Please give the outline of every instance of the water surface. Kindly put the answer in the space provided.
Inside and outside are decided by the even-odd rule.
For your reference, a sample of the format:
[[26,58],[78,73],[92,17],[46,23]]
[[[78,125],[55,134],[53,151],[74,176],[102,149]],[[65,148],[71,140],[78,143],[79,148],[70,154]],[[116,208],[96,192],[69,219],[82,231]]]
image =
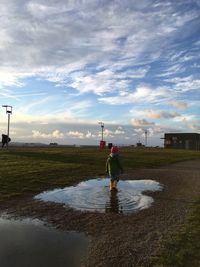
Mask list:
[[145,191],[158,191],[162,190],[162,186],[157,182],[153,180],[132,180],[120,181],[118,184],[118,192],[109,192],[109,184],[110,180],[107,178],[102,179],[95,179],[84,181],[80,183],[76,186],[72,186],[61,189],[57,189],[50,191],[44,192],[36,196],[35,198],[45,201],[50,201],[58,203],[63,203],[68,206],[78,210],[85,211],[105,212],[126,213],[135,212],[150,207],[153,202],[153,198],[147,195],[145,195]]
[[0,218],[0,266],[3,267],[71,267],[78,267],[83,266],[81,262],[86,254],[89,241],[84,234],[73,232],[63,232],[50,227],[44,226],[40,220],[10,220],[6,218]]

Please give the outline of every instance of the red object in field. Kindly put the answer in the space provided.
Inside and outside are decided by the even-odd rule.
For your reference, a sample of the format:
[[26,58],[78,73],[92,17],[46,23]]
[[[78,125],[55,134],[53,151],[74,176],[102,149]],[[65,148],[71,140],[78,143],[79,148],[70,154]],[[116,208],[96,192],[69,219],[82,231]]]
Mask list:
[[103,149],[105,148],[106,144],[106,142],[104,141],[100,141],[100,148]]

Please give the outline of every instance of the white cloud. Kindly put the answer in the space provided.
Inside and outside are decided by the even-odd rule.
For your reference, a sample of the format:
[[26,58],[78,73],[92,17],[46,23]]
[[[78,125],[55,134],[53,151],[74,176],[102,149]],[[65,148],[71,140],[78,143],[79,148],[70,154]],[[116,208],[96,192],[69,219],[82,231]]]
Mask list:
[[98,136],[89,131],[87,131],[87,134],[86,132],[85,137],[88,139],[95,138],[96,140],[97,137]]
[[1,99],[5,98],[8,99],[16,98],[13,93],[10,89],[2,89],[0,85],[0,91],[1,89],[0,94]]
[[177,117],[176,116],[175,121],[180,121],[184,122],[185,121],[193,121],[196,117],[196,116],[192,114],[193,115],[187,114],[182,114],[182,116],[181,117]]
[[179,77],[173,78],[166,80],[169,82],[174,83],[174,89],[181,92],[186,92],[192,90],[199,90],[200,86],[200,79],[196,79],[191,75],[189,76],[183,77]]
[[132,103],[139,102],[137,103],[142,103],[147,102],[145,103],[157,102],[161,101],[170,97],[175,93],[169,89],[164,87],[152,88],[148,86],[140,85],[139,85],[133,93],[127,92],[123,92],[119,95],[111,97],[100,97],[99,100],[101,102],[113,105],[123,104]]
[[124,135],[125,133],[125,132],[121,126],[120,126],[115,130],[114,134],[117,135]]
[[200,123],[196,124],[197,123],[191,123],[193,124],[188,124],[187,127],[193,131],[198,132],[200,131]]
[[[71,137],[69,138],[80,139],[91,139],[100,140],[102,136],[102,132],[100,131],[89,131],[89,130],[85,132],[83,131],[70,131],[66,132],[66,136]],[[103,134],[104,138],[113,138],[117,135],[121,134],[122,135],[126,132],[119,129],[121,129],[119,126],[116,131],[115,129],[114,131],[109,129],[108,128],[104,129],[104,133]],[[95,125],[91,125],[91,128],[95,127],[93,126]]]
[[154,119],[158,119],[162,118],[167,119],[179,117],[181,116],[180,114],[176,112],[160,111],[149,110],[147,111],[146,112],[146,116],[149,118]]
[[36,139],[40,138],[49,139],[53,138],[58,139],[62,139],[64,136],[65,135],[58,130],[56,130],[51,133],[43,133],[37,130],[32,130],[32,138]]
[[66,133],[66,135],[72,137],[73,138],[77,138],[84,139],[84,135],[85,137],[84,133],[77,131],[70,131]]
[[71,82],[70,86],[82,93],[93,92],[98,95],[100,95],[103,93],[107,92],[111,92],[119,90],[122,88],[126,88],[130,82],[131,81],[120,79],[122,80],[117,80],[115,76],[116,76],[112,71],[108,70],[106,70],[93,74],[89,74],[82,72],[75,72],[71,74],[72,84]]
[[[169,5],[154,5],[153,1],[143,1],[144,5],[140,5],[138,12],[138,4],[126,1],[122,3],[91,1],[87,2],[73,1],[59,1],[53,0],[47,4],[44,0],[30,1],[19,0],[21,2],[12,0],[8,2],[1,2],[0,5],[2,15],[0,20],[1,24],[1,36],[0,48],[1,66],[10,66],[7,70],[7,76],[11,75],[7,80],[9,85],[17,82],[18,78],[22,78],[25,73],[29,73],[29,75],[39,75],[43,74],[44,78],[53,73],[59,73],[63,67],[66,76],[73,70],[77,71],[87,65],[92,64],[106,68],[110,68],[115,71],[119,68],[136,66],[139,70],[128,71],[120,76],[128,75],[131,79],[144,77],[149,67],[142,67],[138,68],[139,65],[157,60],[176,35],[177,31],[190,21],[195,19],[198,15],[198,11],[193,10],[189,12],[177,12],[178,5],[169,2]],[[100,88],[99,82],[95,83],[95,78],[99,79],[99,75],[93,77],[92,72],[89,75],[83,74],[81,80],[74,80],[73,85],[76,88],[83,84],[83,92],[90,90],[99,93],[107,92],[106,87],[112,88],[113,84],[109,78],[103,77],[103,84]],[[91,81],[97,88],[85,88]],[[54,82],[58,82],[60,77],[57,80],[53,77]],[[70,68],[73,63],[74,67]]]
[[29,76],[25,73],[18,73],[17,70],[14,71],[8,68],[2,68],[0,65],[0,89],[1,89],[5,86],[14,86],[12,85],[19,87],[23,87],[24,85],[24,83],[19,80],[22,78],[28,77]]
[[177,75],[185,71],[185,67],[182,64],[178,63],[180,64],[174,63],[176,64],[172,65],[164,70],[164,71],[159,74],[157,74],[157,77],[163,77],[174,76],[175,73]]
[[150,125],[150,127],[143,129],[145,128],[138,128],[134,129],[134,131],[137,135],[143,137],[144,139],[145,135],[145,131],[147,131],[147,135],[148,139],[150,137],[159,136],[163,135],[163,134],[165,131],[166,130],[161,127],[157,125],[154,125],[152,128]]
[[[29,103],[25,103],[18,106],[18,107],[14,106],[13,109],[12,122],[17,123],[24,123],[22,122],[28,123],[49,124],[56,123],[75,122],[79,123],[84,122],[88,122],[88,115],[87,111],[95,104],[88,100],[82,100],[78,101],[75,97],[70,98],[63,102],[62,96],[49,96],[36,94],[34,98],[29,101]],[[91,124],[93,121],[91,119]]]
[[168,104],[178,109],[186,109],[188,106],[188,104],[184,101],[170,101]]
[[[199,40],[195,42],[195,46],[200,46],[200,40]],[[200,3],[199,2],[199,4],[200,4]]]
[[122,90],[123,90],[128,87],[131,83],[131,79],[139,78],[143,78],[145,76],[149,69],[149,67],[139,68],[135,69],[123,70],[115,72],[115,67],[111,66],[104,70],[95,72],[96,73],[89,73],[81,71],[77,72],[73,72],[69,75],[72,81],[69,85],[81,93],[93,92],[94,93],[98,95],[100,95],[104,93],[109,93],[116,92]]
[[151,126],[155,124],[154,122],[148,122],[147,120],[143,119],[131,119],[131,121],[130,121],[133,126]]
[[[105,129],[104,132],[104,137],[107,138],[113,138],[114,136],[114,135],[113,131],[109,130],[110,129]],[[99,136],[101,136],[101,133],[99,133]]]
[[80,139],[97,139],[98,135],[94,134],[90,131],[87,131],[86,133],[78,131],[70,131],[66,133],[66,136],[68,136],[72,138],[77,139],[77,138]]
[[57,15],[55,14],[60,13],[60,8],[62,7],[62,11],[64,11],[63,8],[65,8],[65,6],[64,5],[60,6],[55,3],[54,4],[52,7],[50,3],[47,5],[42,3],[36,2],[38,1],[33,2],[30,1],[27,5],[27,10],[31,13],[29,14],[36,18],[43,19],[52,15]]

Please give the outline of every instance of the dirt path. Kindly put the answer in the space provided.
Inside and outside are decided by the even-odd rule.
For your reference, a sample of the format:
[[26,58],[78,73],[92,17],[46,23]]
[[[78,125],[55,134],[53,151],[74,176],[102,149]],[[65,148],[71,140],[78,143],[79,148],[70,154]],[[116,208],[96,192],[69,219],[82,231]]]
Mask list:
[[194,203],[195,198],[200,192],[200,160],[183,162],[154,169],[144,169],[135,171],[124,175],[122,179],[152,179],[157,181],[164,185],[164,190],[161,192],[151,193],[154,199],[153,205],[148,209],[128,215],[116,214],[85,213],[66,208],[59,204],[46,203],[35,201],[31,198],[24,200],[8,202],[1,205],[1,212],[6,212],[15,216],[28,216],[42,219],[50,223],[63,230],[75,230],[87,233],[91,238],[91,242],[87,259],[84,266],[87,267],[123,267],[138,267],[145,267],[149,266],[148,258],[153,252],[158,245],[159,241],[169,236],[172,231],[176,231],[184,221],[187,213]]

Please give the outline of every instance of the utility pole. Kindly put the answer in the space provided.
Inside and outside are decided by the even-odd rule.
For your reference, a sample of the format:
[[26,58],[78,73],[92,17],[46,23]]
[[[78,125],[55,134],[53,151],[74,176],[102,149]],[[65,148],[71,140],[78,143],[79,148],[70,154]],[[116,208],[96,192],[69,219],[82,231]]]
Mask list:
[[101,141],[103,141],[103,137],[104,129],[104,123],[103,122],[99,122],[99,123],[101,127],[101,132],[102,136]]
[[8,105],[4,105],[1,107],[5,107],[6,109],[6,114],[8,114],[8,119],[7,134],[7,148],[8,150],[9,138],[10,124],[10,116],[12,113],[12,106]]
[[145,131],[145,147],[147,147],[147,133],[148,133],[146,129]]

